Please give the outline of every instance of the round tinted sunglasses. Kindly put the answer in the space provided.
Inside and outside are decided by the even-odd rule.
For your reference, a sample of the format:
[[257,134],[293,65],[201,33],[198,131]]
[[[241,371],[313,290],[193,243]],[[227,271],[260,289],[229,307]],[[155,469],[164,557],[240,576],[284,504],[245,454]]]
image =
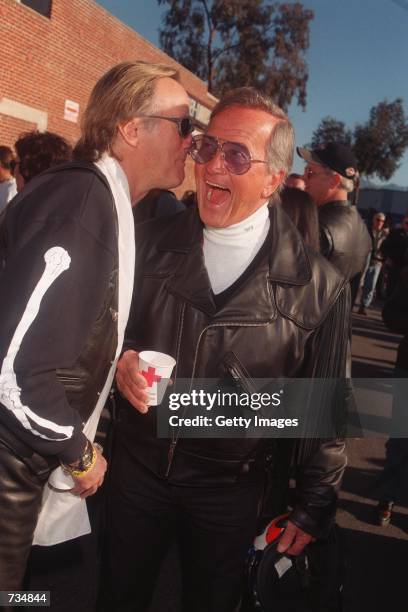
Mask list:
[[158,115],[142,115],[143,117],[148,118],[161,119],[166,120],[172,122],[176,124],[180,136],[184,139],[188,137],[194,130],[194,124],[193,120],[189,117],[170,117]]
[[240,143],[225,141],[220,143],[218,139],[209,135],[198,135],[193,138],[190,154],[194,161],[200,164],[206,164],[214,158],[218,151],[220,151],[225,167],[230,173],[238,175],[246,173],[250,168],[252,163],[269,163],[265,160],[260,160],[252,159],[251,155],[247,147]]

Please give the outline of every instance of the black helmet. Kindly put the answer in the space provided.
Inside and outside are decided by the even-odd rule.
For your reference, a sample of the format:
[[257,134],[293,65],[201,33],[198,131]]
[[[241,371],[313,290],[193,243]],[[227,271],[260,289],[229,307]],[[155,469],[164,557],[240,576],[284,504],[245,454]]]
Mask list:
[[307,609],[303,602],[305,589],[308,585],[308,560],[307,555],[304,551],[298,556],[294,557],[277,551],[277,545],[288,521],[288,513],[277,517],[269,522],[262,534],[256,537],[253,545],[248,553],[246,568],[247,572],[248,596],[254,611],[265,612],[302,612]]

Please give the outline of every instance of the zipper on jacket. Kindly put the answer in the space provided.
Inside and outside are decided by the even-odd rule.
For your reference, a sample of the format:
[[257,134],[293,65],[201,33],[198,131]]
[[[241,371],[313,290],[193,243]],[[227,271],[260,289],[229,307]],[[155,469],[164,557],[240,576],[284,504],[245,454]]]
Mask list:
[[168,462],[167,469],[165,475],[166,478],[168,478],[171,468],[173,460],[175,450],[177,443],[177,438],[170,443],[170,445],[168,453]]
[[[176,389],[177,371],[179,360],[180,353],[182,332],[185,313],[186,303],[183,303],[181,312],[180,316],[179,331],[177,339],[176,350],[176,363],[174,377],[174,389]],[[177,443],[178,435],[174,436],[174,430],[172,430],[172,440],[168,452],[168,462],[165,474],[165,478],[168,478],[171,468],[174,454]]]
[[255,385],[249,374],[236,355],[230,350],[224,357],[221,363],[234,382],[237,388],[250,395],[256,391]]
[[[236,327],[264,327],[269,325],[270,321],[259,323],[238,323],[234,322],[214,323],[209,325],[203,329],[199,337],[196,348],[191,381],[193,381],[197,364],[197,360],[199,347],[203,334],[211,328],[220,327],[229,327],[227,326]],[[191,390],[192,383],[189,389]]]
[[[195,374],[199,347],[203,336],[210,328],[231,326],[238,327],[256,327],[267,326],[270,321],[262,323],[247,323],[247,324],[232,322],[216,323],[206,326],[202,331],[197,342],[193,365],[193,371],[192,371],[190,387],[189,391],[191,391]],[[177,444],[178,444],[180,427],[179,429],[178,427],[176,435],[171,441],[168,453],[168,465],[165,473],[165,477],[168,478],[171,468]],[[183,413],[183,417],[187,411],[187,407]],[[180,340],[179,347],[181,343],[181,330],[180,333]],[[182,317],[184,317],[184,311],[183,309]]]

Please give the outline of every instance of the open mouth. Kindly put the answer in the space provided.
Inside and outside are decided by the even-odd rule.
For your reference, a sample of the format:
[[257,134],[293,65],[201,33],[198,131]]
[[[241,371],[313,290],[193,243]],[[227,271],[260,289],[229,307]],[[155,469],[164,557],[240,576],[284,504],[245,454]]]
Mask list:
[[207,202],[217,206],[224,204],[229,198],[231,194],[231,190],[229,188],[214,182],[205,181],[207,187],[205,196]]

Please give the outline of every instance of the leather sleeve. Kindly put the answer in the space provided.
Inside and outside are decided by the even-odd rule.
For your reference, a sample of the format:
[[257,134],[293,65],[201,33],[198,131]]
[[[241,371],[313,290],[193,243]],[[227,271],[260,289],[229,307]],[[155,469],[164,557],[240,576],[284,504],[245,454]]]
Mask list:
[[[316,537],[327,535],[335,514],[338,492],[347,462],[345,450],[345,441],[341,437],[331,439],[302,439],[297,442],[295,453],[295,460],[297,475],[297,502],[291,516],[292,522],[305,531]],[[350,290],[347,284],[321,326],[311,341],[307,372],[303,374],[309,378],[317,378],[338,379],[341,386],[345,372],[350,311]],[[324,409],[331,410],[341,429],[346,407],[344,396],[335,385],[331,385],[332,395],[325,398]]]
[[12,430],[16,436],[41,455],[48,456],[54,455],[65,461],[73,461],[81,455],[86,441],[82,429],[83,425],[79,414],[69,403],[64,387],[57,375],[57,370],[72,367],[80,355],[89,330],[102,309],[113,263],[112,243],[106,240],[113,235],[110,196],[103,185],[94,178],[81,182],[67,176],[70,189],[58,180],[40,178],[40,185],[34,180],[34,189],[26,195],[22,191],[22,199],[8,215],[10,242],[8,246],[6,265],[0,276],[0,317],[2,324],[0,331],[0,421]]
[[329,230],[325,225],[321,224],[320,227],[320,248],[321,252],[329,261],[333,252],[333,239],[331,234]]

